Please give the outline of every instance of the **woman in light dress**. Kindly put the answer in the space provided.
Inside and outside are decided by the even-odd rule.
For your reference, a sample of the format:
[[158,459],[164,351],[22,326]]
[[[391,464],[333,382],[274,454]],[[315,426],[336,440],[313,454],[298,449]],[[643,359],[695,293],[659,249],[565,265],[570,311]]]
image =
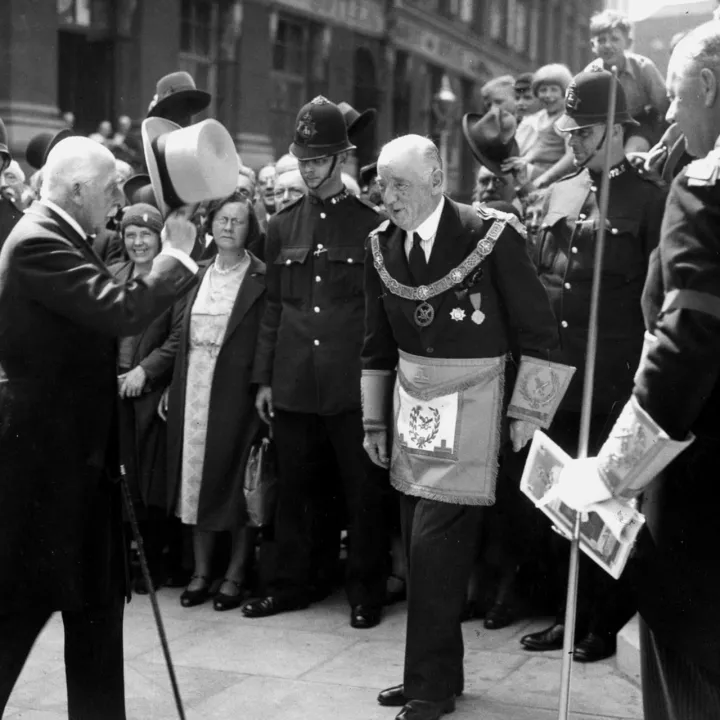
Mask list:
[[240,606],[249,593],[246,569],[253,546],[246,523],[243,476],[251,444],[258,434],[260,423],[254,405],[255,389],[251,387],[252,366],[257,335],[265,304],[265,265],[245,248],[261,241],[259,225],[249,201],[236,191],[233,195],[210,205],[206,220],[206,231],[212,235],[217,251],[214,258],[201,262],[200,283],[188,298],[173,378],[168,397],[168,454],[169,508],[185,524],[193,527],[194,574],[181,599],[183,606],[190,607],[206,601],[211,596],[211,569],[213,552],[218,533],[229,532],[232,540],[230,559],[213,603],[216,610],[225,610]]

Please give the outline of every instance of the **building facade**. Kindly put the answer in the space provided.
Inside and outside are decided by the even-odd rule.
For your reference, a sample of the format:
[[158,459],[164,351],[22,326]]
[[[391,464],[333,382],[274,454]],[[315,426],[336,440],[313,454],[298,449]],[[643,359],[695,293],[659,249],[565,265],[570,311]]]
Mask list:
[[[448,190],[465,195],[473,172],[471,157],[462,144],[459,121],[464,112],[479,110],[479,88],[493,76],[530,71],[547,62],[563,62],[578,72],[590,58],[588,17],[602,6],[602,0],[54,0],[4,0],[0,5],[0,53],[4,55],[6,72],[0,78],[0,115],[7,123],[12,149],[22,160],[25,144],[38,131],[61,127],[60,112],[74,111],[79,132],[92,133],[100,121],[126,114],[140,122],[154,94],[157,78],[180,68],[190,71],[199,87],[212,92],[213,101],[208,113],[230,128],[245,163],[256,168],[288,151],[298,107],[319,93],[337,102],[344,100],[360,110],[375,106],[378,120],[358,141],[358,166],[372,160],[381,144],[399,133],[414,132],[447,139]],[[457,101],[445,113],[435,100],[441,87],[450,88]]]

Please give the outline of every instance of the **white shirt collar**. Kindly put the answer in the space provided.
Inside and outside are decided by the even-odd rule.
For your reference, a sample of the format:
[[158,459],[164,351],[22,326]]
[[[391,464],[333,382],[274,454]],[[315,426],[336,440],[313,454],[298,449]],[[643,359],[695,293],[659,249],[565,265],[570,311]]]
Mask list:
[[47,199],[42,199],[40,202],[57,214],[69,224],[83,239],[87,239],[87,234],[75,219],[71,216],[63,209],[53,202]]
[[[428,240],[436,235],[445,202],[444,196],[441,196],[440,202],[436,208],[426,220],[417,228],[413,232],[417,233],[422,240]],[[409,232],[408,235],[413,234]]]

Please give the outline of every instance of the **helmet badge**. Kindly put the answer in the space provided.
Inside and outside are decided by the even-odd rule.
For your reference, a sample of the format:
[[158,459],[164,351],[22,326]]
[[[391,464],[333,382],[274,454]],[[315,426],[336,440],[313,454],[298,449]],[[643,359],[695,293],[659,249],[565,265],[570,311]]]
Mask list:
[[309,112],[307,112],[298,120],[297,131],[298,135],[307,141],[316,134],[316,126]]
[[577,92],[577,87],[575,82],[572,82],[568,87],[566,94],[565,104],[568,111],[576,112],[581,102]]

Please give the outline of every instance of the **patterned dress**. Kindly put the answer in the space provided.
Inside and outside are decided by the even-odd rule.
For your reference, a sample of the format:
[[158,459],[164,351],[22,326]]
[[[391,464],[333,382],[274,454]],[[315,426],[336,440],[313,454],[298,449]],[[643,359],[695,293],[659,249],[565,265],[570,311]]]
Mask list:
[[210,401],[215,364],[223,342],[229,318],[242,283],[251,262],[247,253],[243,260],[228,272],[218,272],[215,264],[211,265],[203,279],[191,311],[188,357],[187,381],[183,433],[182,478],[176,514],[184,524],[193,525],[197,524],[199,500],[202,482]]

